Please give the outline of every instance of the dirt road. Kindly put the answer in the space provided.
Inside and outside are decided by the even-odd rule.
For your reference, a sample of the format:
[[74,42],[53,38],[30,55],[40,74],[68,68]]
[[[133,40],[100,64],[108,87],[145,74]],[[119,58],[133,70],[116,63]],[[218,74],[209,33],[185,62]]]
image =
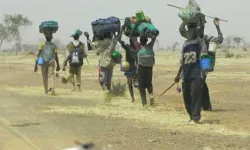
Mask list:
[[[209,85],[213,94],[214,112],[203,112],[204,120],[204,124],[193,127],[187,127],[184,122],[187,117],[180,96],[173,91],[168,93],[168,96],[164,96],[162,101],[158,101],[160,106],[147,110],[137,109],[140,105],[140,101],[134,105],[130,103],[128,98],[115,101],[110,104],[103,104],[103,100],[94,94],[99,93],[99,87],[88,74],[83,75],[85,91],[81,94],[74,96],[68,92],[71,85],[63,85],[57,81],[58,91],[57,97],[43,95],[41,76],[32,72],[32,64],[18,64],[1,62],[0,69],[3,73],[0,82],[0,150],[12,150],[16,149],[27,150],[59,150],[70,147],[74,147],[73,140],[77,139],[84,142],[94,141],[99,149],[108,145],[110,149],[121,150],[178,150],[182,149],[195,150],[201,150],[207,147],[218,150],[223,150],[250,149],[249,125],[250,105],[248,98],[250,95],[246,88],[250,82],[248,79],[240,80],[231,79],[221,80],[215,84],[213,76],[211,76]],[[163,91],[167,84],[170,84],[172,80],[167,75],[161,78],[161,74],[156,72],[156,95]],[[229,94],[226,97],[222,95],[229,91],[239,90],[237,92]],[[241,85],[241,89],[232,86],[235,84]],[[245,70],[241,65],[237,71]],[[240,96],[239,92],[245,92],[245,96]],[[227,69],[217,71],[227,73]],[[157,65],[159,70],[161,65]]]

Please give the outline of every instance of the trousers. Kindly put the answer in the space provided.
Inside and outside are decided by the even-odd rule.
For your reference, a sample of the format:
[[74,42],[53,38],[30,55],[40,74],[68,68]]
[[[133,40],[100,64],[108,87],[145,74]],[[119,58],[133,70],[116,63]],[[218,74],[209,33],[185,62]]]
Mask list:
[[109,91],[111,90],[111,86],[113,73],[113,67],[109,68],[99,67],[99,82],[101,86],[104,91],[109,90]]
[[43,82],[45,93],[48,93],[48,88],[52,88],[52,90],[55,90],[55,76],[54,72],[55,66],[55,61],[53,60],[47,62],[46,63],[45,61],[41,67],[42,73]]
[[204,80],[201,78],[187,78],[189,79],[185,79],[183,83],[182,82],[183,95],[185,107],[187,112],[192,120],[199,121],[201,118],[201,102],[202,102],[201,98],[204,85]]

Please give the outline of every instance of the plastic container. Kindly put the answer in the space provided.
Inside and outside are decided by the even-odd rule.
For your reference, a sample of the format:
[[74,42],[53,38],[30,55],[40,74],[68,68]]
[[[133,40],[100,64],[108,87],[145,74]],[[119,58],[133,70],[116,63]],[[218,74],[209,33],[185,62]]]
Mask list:
[[41,57],[38,57],[38,61],[37,64],[39,65],[43,65],[44,61],[45,60]]
[[203,55],[200,61],[200,63],[201,69],[205,72],[212,72],[214,70],[212,57],[208,55],[204,55],[204,57]]
[[121,63],[122,55],[120,54],[121,53],[115,50],[112,54],[112,58],[114,61],[114,62],[118,64]]
[[146,18],[143,11],[142,10],[138,10],[137,12],[136,10],[136,18],[138,22],[142,22],[146,21]]
[[217,43],[212,41],[209,43],[209,47],[208,51],[214,53],[216,53],[217,49]]
[[121,71],[125,72],[129,70],[130,66],[129,62],[128,62],[124,60],[124,62],[123,60],[121,64],[120,65],[120,71]]

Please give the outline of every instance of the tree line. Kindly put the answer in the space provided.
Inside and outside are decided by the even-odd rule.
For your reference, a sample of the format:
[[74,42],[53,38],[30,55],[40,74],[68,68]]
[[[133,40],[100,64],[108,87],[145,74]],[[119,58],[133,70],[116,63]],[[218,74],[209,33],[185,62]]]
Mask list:
[[[22,44],[21,28],[22,29],[31,25],[33,24],[31,20],[27,17],[21,14],[6,14],[3,16],[3,20],[4,21],[0,22],[0,50],[3,51],[13,51],[17,53],[23,51],[29,51],[33,52],[37,51],[37,46],[39,45],[26,44]],[[219,46],[225,50],[230,49],[242,49],[246,51],[249,47],[250,49],[250,43],[247,43],[244,37],[234,36],[228,36],[224,38],[224,41],[222,45]],[[157,39],[155,46],[156,51],[157,50],[172,51],[180,50],[181,48],[181,43],[177,41],[168,46],[164,48],[160,47],[160,43]],[[58,45],[59,48],[64,49],[65,49],[65,44],[61,43],[60,39],[54,39],[53,42]],[[1,48],[4,43],[10,43],[14,45],[11,49],[1,50]],[[118,46],[117,48],[119,49],[122,47]]]

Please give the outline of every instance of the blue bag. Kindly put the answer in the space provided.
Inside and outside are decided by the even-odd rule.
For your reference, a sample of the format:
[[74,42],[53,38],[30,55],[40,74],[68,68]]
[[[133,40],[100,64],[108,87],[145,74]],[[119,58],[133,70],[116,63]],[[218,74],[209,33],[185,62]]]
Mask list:
[[94,21],[91,23],[93,32],[94,35],[98,36],[102,36],[106,33],[111,32],[119,32],[121,28],[121,26],[120,19],[116,17],[112,17],[114,16],[108,18],[102,19],[101,19]]
[[44,62],[43,57],[38,57],[38,60],[37,64],[39,65],[43,65]]

